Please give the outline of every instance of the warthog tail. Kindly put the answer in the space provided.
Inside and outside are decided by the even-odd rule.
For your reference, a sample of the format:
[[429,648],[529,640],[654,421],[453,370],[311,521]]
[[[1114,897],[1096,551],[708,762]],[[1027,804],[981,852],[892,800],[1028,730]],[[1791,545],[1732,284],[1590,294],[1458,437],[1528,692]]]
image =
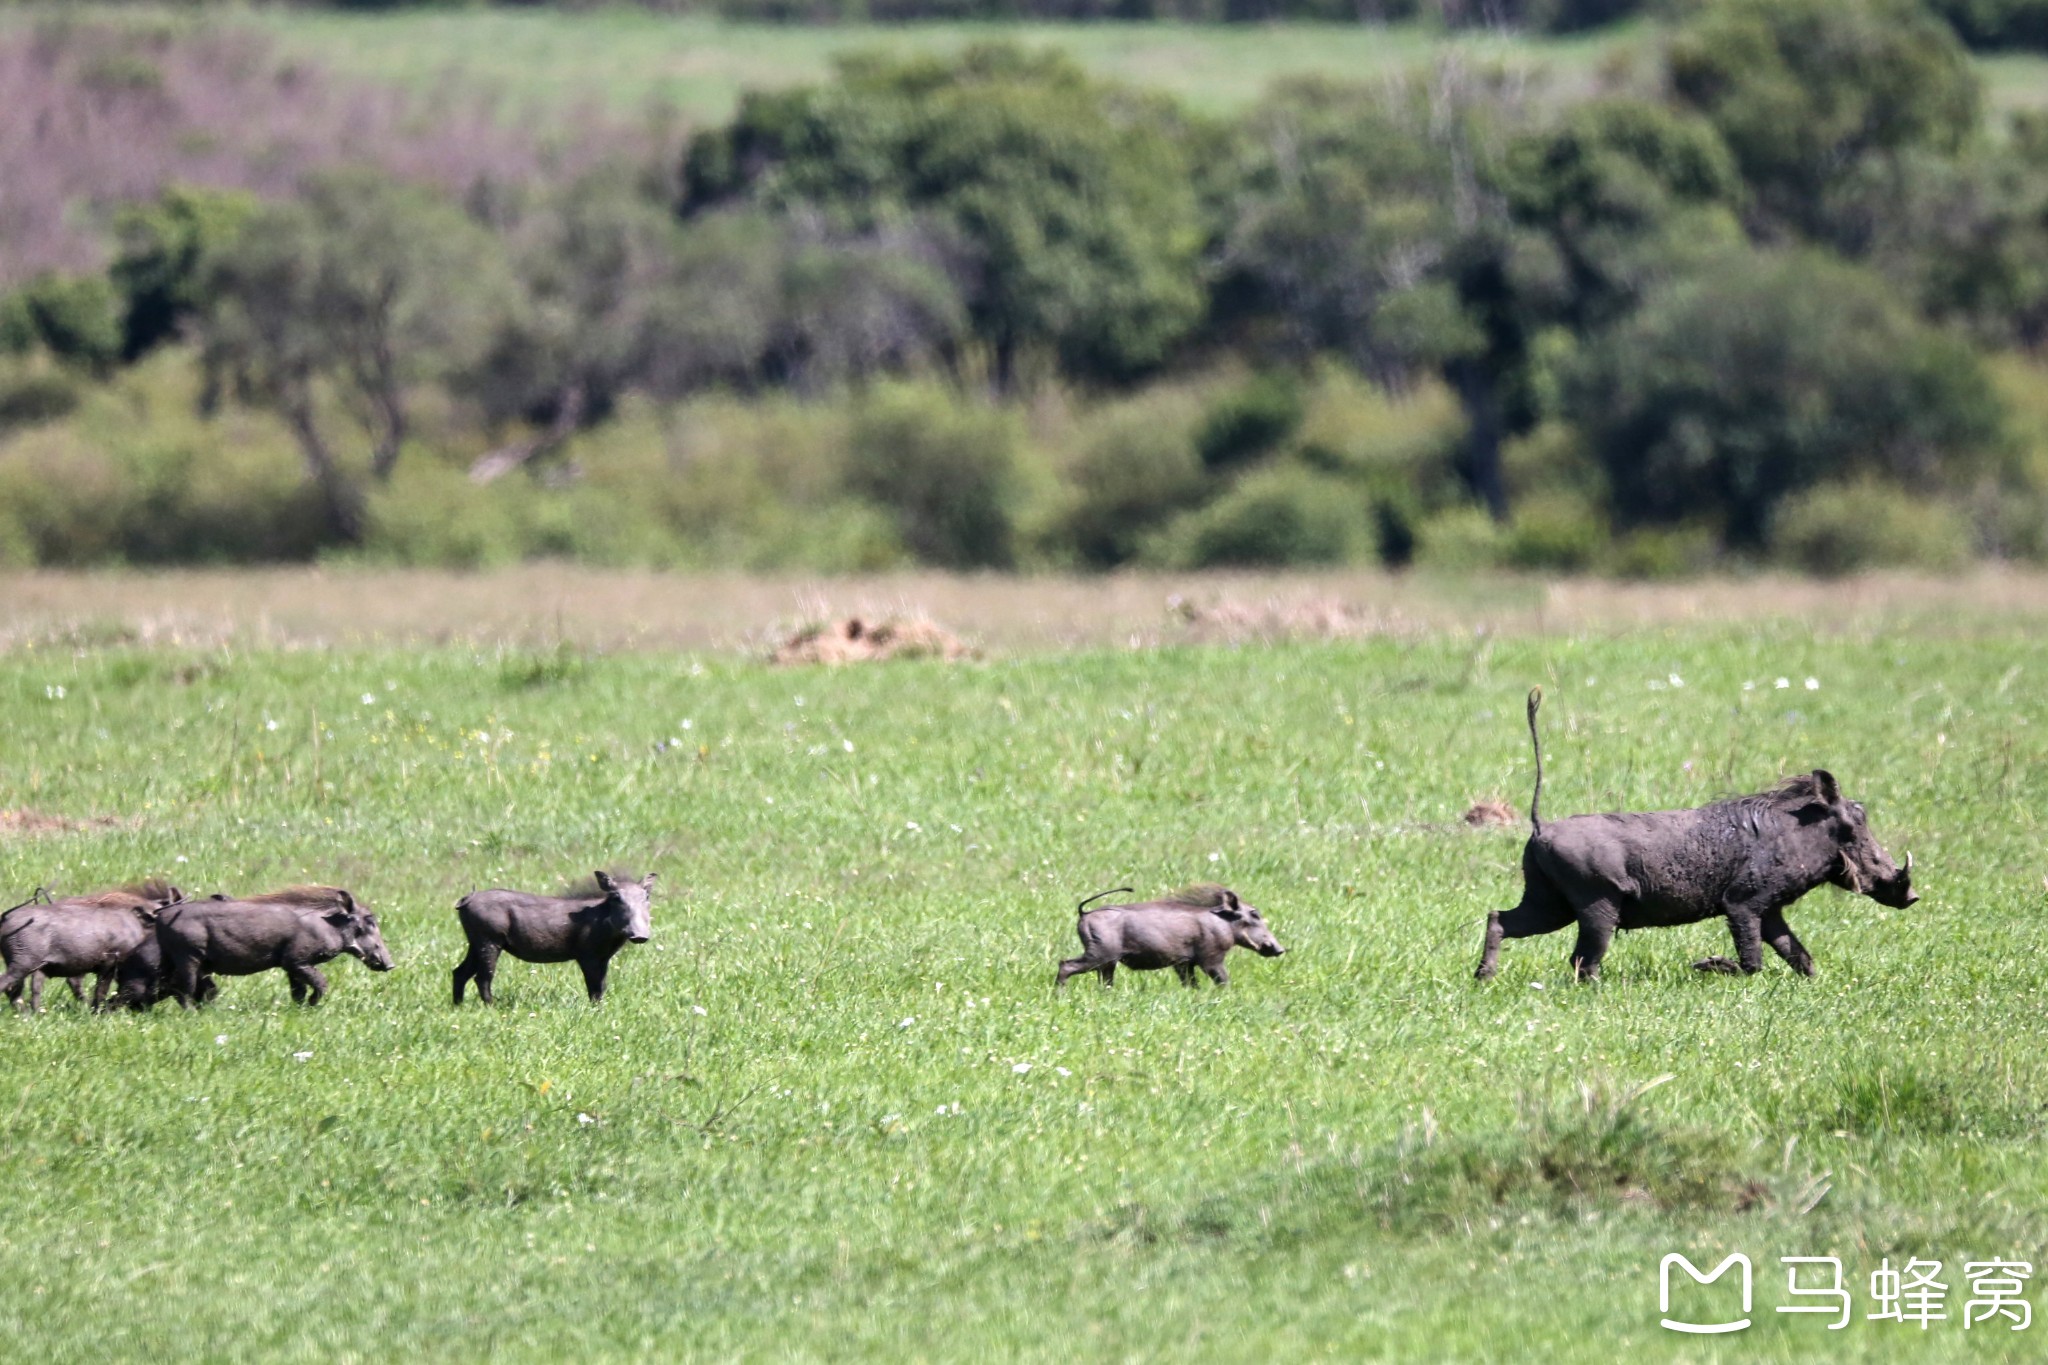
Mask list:
[[46,887],[38,886],[29,899],[0,912],[0,918],[17,910],[41,903],[47,904],[51,902],[50,894]]
[[1540,739],[1537,723],[1538,712],[1542,699],[1542,690],[1540,686],[1532,687],[1528,697],[1527,708],[1528,725],[1534,754],[1535,776],[1530,811],[1533,833],[1541,834],[1540,799],[1543,775]]
[[1077,908],[1077,915],[1084,913],[1089,905],[1110,895],[1122,893],[1131,894],[1133,889],[1127,886],[1103,891],[1089,897],[1078,903]]

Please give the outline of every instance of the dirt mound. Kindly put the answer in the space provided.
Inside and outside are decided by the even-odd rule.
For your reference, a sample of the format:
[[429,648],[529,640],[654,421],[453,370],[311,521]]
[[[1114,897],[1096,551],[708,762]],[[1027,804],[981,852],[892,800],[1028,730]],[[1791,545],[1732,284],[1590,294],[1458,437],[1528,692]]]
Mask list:
[[774,649],[769,659],[774,665],[837,664],[907,659],[934,658],[950,661],[975,657],[976,651],[948,630],[922,617],[890,618],[874,621],[855,616],[799,628]]
[[1403,627],[1398,614],[1377,613],[1330,597],[1283,599],[1275,596],[1256,603],[1225,599],[1206,604],[1193,602],[1177,595],[1168,600],[1167,609],[1199,637],[1224,639],[1345,638],[1391,633]]
[[25,808],[12,809],[0,809],[0,835],[17,834],[27,836],[118,828],[123,822],[115,817],[95,817],[87,819],[77,819],[45,813]]
[[1512,826],[1518,823],[1517,811],[1506,801],[1495,796],[1477,800],[1461,817],[1464,824],[1475,828]]

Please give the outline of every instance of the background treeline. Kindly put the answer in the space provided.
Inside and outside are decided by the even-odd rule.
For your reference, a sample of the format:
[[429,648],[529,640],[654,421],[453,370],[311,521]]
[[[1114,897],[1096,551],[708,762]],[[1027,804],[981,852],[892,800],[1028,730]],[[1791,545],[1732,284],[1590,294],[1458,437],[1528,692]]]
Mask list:
[[338,84],[237,27],[44,22],[0,32],[0,79],[18,98],[0,129],[0,563],[258,561],[342,552],[404,562],[478,564],[542,555],[681,566],[1026,568],[1383,562],[1661,575],[1770,559],[1827,573],[1886,563],[1946,569],[1977,555],[2048,559],[2048,410],[2033,357],[2048,335],[2048,121],[1987,119],[1976,74],[1950,26],[1906,0],[1723,0],[1688,12],[1587,98],[1559,103],[1523,76],[1454,58],[1398,83],[1288,82],[1240,117],[1212,118],[1086,74],[1061,56],[998,45],[947,58],[858,58],[827,83],[748,96],[730,123],[688,134],[579,116],[530,132],[458,93],[411,99]]
[[[373,13],[400,9],[533,8],[544,6],[573,10],[620,3],[659,13],[712,15],[742,21],[833,23],[936,21],[1142,22],[1239,23],[1302,22],[1380,24],[1422,22],[1453,28],[1485,28],[1559,34],[1584,32],[1636,18],[1683,19],[1700,9],[1707,0],[270,0],[279,7]],[[1977,50],[2048,49],[2048,0],[1923,0],[1927,10],[1945,22],[1964,43]],[[168,0],[181,9],[247,4],[250,0]]]

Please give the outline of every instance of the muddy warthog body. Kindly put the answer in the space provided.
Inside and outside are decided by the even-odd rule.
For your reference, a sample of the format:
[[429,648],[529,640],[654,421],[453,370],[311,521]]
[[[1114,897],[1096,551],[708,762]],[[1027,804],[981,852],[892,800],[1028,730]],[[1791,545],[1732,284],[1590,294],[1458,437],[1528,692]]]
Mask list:
[[1910,884],[1911,857],[1901,869],[1869,833],[1863,805],[1844,799],[1832,774],[1822,769],[1788,778],[1769,790],[1687,810],[1578,816],[1545,824],[1540,819],[1541,754],[1535,725],[1541,689],[1531,692],[1528,711],[1532,743],[1537,746],[1536,793],[1531,812],[1534,831],[1523,852],[1524,895],[1515,909],[1489,915],[1478,980],[1495,974],[1501,940],[1546,934],[1576,923],[1579,932],[1571,960],[1578,979],[1594,979],[1615,930],[1680,925],[1717,917],[1728,919],[1737,958],[1711,957],[1694,965],[1703,970],[1751,973],[1760,970],[1766,941],[1797,972],[1811,977],[1814,963],[1783,917],[1786,906],[1826,882],[1900,909],[1919,899]]
[[31,1011],[40,1011],[43,977],[65,979],[82,1001],[81,977],[95,976],[92,1008],[104,1008],[111,984],[120,982],[120,1003],[152,994],[157,973],[155,923],[159,911],[182,900],[182,892],[154,881],[141,886],[18,906],[0,917],[0,951],[7,963],[7,972],[0,976],[0,990],[18,1004],[26,983]]
[[656,878],[652,873],[638,880],[597,872],[595,895],[558,897],[504,889],[475,891],[457,903],[457,914],[468,941],[468,952],[453,972],[453,1003],[461,1005],[467,984],[474,979],[480,1000],[489,1005],[498,956],[504,951],[521,960],[538,963],[578,962],[592,1003],[599,1003],[605,994],[610,960],[625,943],[645,943],[652,934],[649,889]]
[[276,969],[286,973],[294,1001],[317,1005],[326,993],[328,983],[316,966],[344,954],[354,955],[373,971],[389,971],[393,965],[375,916],[360,906],[349,892],[335,888],[293,888],[243,900],[186,901],[159,916],[158,935],[168,989],[189,1009],[205,999],[205,974],[240,976]]
[[1232,947],[1248,948],[1265,956],[1280,956],[1285,951],[1271,935],[1259,911],[1223,887],[1197,887],[1160,901],[1102,906],[1089,911],[1087,900],[1078,905],[1076,931],[1084,950],[1081,956],[1060,962],[1055,985],[1061,989],[1071,975],[1098,971],[1105,987],[1111,986],[1118,966],[1141,971],[1174,968],[1184,985],[1194,987],[1196,970],[1206,973],[1219,987],[1229,983],[1225,960]]

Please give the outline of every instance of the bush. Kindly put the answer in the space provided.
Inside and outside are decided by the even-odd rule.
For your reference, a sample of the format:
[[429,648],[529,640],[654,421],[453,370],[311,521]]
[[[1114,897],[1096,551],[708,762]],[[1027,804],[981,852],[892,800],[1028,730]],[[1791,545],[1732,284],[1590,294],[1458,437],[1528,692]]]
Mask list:
[[965,400],[937,386],[896,384],[881,387],[862,403],[850,436],[846,477],[848,490],[890,513],[904,543],[921,562],[949,568],[1009,568],[1016,560],[1017,451],[1022,437],[1012,414]]
[[0,381],[0,436],[15,428],[31,426],[59,419],[73,412],[80,402],[80,389],[75,381],[63,375],[47,373],[29,373]]
[[1151,548],[1151,556],[1175,567],[1283,567],[1337,564],[1373,554],[1374,527],[1370,507],[1350,484],[1300,465],[1290,464],[1254,472],[1213,505],[1185,515],[1167,528]]
[[1771,549],[1780,560],[1808,572],[1823,575],[1840,575],[1877,567],[1906,567],[1938,572],[1954,570],[1968,560],[1971,551],[1969,529],[1963,517],[1948,504],[1867,479],[1856,483],[1819,486],[1788,501],[1774,520]]
[[1274,452],[1300,428],[1306,410],[1299,382],[1292,375],[1273,373],[1259,376],[1216,402],[1205,417],[1197,442],[1202,465],[1211,471],[1227,471]]
[[1760,547],[1778,502],[1811,486],[1866,476],[1926,480],[1936,469],[1958,481],[2005,445],[2006,409],[1979,356],[1958,339],[1922,325],[1875,275],[1816,252],[1760,253],[1738,250],[1671,284],[1583,355],[1565,404],[1606,474],[1610,504],[1623,526],[1713,523],[1730,546]]
[[1566,492],[1547,492],[1525,499],[1518,506],[1501,548],[1502,562],[1518,569],[1581,572],[1591,569],[1606,550],[1608,537],[1604,520],[1591,504]]
[[52,274],[39,277],[0,302],[0,349],[21,352],[40,346],[58,360],[104,375],[121,356],[122,338],[120,301],[112,285],[104,276],[64,276]]
[[1600,566],[1604,572],[1620,578],[1644,580],[1676,579],[1703,572],[1714,562],[1716,551],[1714,535],[1704,527],[1643,528],[1619,537],[1613,541]]
[[1424,521],[1416,530],[1415,564],[1433,570],[1458,573],[1497,568],[1502,564],[1505,553],[1505,532],[1484,509],[1474,506],[1462,506],[1443,511]]
[[1136,558],[1147,535],[1176,514],[1200,501],[1210,486],[1195,446],[1193,404],[1187,395],[1171,392],[1149,396],[1109,408],[1083,431],[1078,451],[1063,471],[1068,490],[1066,504],[1050,534],[1055,551],[1071,550],[1084,564],[1110,568]]

